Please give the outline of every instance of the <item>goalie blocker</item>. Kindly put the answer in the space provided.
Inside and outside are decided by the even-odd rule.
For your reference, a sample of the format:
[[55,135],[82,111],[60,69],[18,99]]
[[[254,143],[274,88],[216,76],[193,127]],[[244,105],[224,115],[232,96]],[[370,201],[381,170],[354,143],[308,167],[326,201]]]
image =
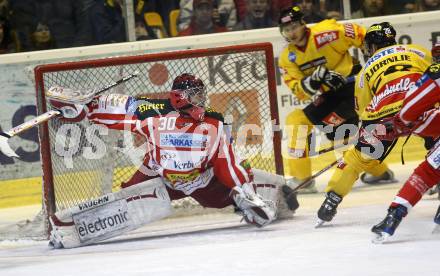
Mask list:
[[[151,222],[159,220],[171,214],[171,201],[175,195],[168,189],[160,178],[156,177],[143,182],[126,187],[117,192],[108,194],[80,204],[71,208],[57,212],[49,218],[52,227],[49,245],[55,248],[72,248],[91,244],[111,238],[136,229]],[[246,184],[241,187],[234,187],[229,193],[219,192],[219,186],[210,183],[210,189],[200,189],[205,196],[206,201],[200,202],[200,198],[194,198],[204,206],[209,205],[208,201],[217,205],[217,208],[222,208],[218,203],[228,205],[228,201],[233,199],[235,204],[241,209],[246,222],[260,226],[266,225],[277,218],[286,218],[291,217],[293,213],[289,210],[281,195],[281,187],[284,183],[283,177],[254,169],[254,181],[253,185]]]

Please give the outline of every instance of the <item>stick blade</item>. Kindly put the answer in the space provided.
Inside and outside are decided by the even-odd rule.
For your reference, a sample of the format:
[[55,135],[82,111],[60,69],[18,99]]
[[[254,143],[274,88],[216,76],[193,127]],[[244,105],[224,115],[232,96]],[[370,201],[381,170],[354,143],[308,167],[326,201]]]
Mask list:
[[14,157],[18,158],[19,157],[15,152],[10,146],[8,142],[9,138],[5,135],[0,135],[0,152],[1,152],[7,156],[10,157]]

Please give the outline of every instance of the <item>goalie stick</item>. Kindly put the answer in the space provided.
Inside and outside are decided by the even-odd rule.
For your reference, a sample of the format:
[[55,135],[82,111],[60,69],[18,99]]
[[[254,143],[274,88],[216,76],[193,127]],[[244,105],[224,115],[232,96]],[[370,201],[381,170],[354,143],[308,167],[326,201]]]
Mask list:
[[325,167],[313,175],[303,181],[297,186],[294,188],[292,188],[287,185],[283,185],[282,188],[283,193],[289,208],[289,209],[293,210],[297,209],[299,205],[297,206],[295,202],[297,202],[296,197],[296,192],[300,189],[305,187],[309,185],[311,181],[330,169],[338,163],[342,161],[342,157],[338,159],[329,164]]
[[[47,121],[53,118],[61,115],[62,116],[68,117],[68,114],[66,114],[60,110],[50,110],[36,117],[31,120],[17,126],[5,132],[0,132],[0,151],[4,154],[9,157],[19,157],[15,152],[9,145],[8,139],[31,128]],[[78,104],[85,104],[89,102],[96,96],[108,90],[137,76],[139,72],[135,72],[135,73],[127,75],[101,88],[95,89],[90,91],[83,94],[79,93],[79,91],[76,91],[68,97],[61,94],[63,88],[57,86],[53,89],[52,86],[46,94],[50,98],[59,100],[67,103]]]

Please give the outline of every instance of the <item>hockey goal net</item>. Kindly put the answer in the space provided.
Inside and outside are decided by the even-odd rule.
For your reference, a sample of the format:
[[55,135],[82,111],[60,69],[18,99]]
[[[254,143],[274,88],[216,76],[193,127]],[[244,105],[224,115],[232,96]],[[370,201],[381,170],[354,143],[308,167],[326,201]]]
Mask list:
[[[83,90],[101,87],[132,72],[139,72],[139,76],[107,92],[133,95],[147,95],[152,98],[165,98],[175,76],[184,73],[191,73],[202,79],[206,86],[210,106],[215,110],[224,114],[225,120],[231,124],[232,135],[238,141],[235,150],[242,157],[248,159],[253,167],[272,172],[282,174],[282,163],[279,134],[272,131],[274,124],[278,124],[277,100],[272,46],[268,43],[178,51],[131,56],[124,56],[64,63],[42,65],[35,68],[37,104],[39,114],[47,111],[49,106],[46,100],[44,91],[54,85]],[[71,207],[85,201],[119,189],[122,182],[127,181],[141,164],[145,150],[142,139],[120,131],[103,130],[85,121],[78,123],[69,123],[54,119],[40,126],[39,130],[43,171],[43,197],[47,216],[59,210]],[[184,199],[173,203],[176,210],[192,208],[198,205],[191,199]],[[105,148],[100,147],[96,139],[104,142]]]

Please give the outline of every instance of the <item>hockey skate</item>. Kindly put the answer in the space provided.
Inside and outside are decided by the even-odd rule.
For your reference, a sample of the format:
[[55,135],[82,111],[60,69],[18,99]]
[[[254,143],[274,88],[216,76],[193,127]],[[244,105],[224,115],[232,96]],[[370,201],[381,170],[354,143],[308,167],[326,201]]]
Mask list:
[[377,235],[372,241],[374,243],[383,243],[387,241],[389,237],[393,235],[396,229],[400,223],[403,217],[405,217],[407,213],[407,208],[401,204],[396,207],[388,209],[388,213],[384,219],[378,224],[372,227],[371,231]]
[[324,222],[330,222],[336,214],[337,212],[337,207],[340,203],[342,201],[342,197],[332,191],[331,191],[326,194],[326,199],[325,199],[317,213],[318,217],[318,221],[314,228],[316,228],[320,227]]
[[374,176],[371,174],[367,173],[363,173],[360,177],[361,181],[367,184],[372,185],[378,185],[385,184],[396,183],[399,181],[398,180],[394,178],[394,173],[390,170],[388,169],[385,173],[379,176]]
[[[315,180],[311,180],[310,183],[305,186],[297,191],[298,194],[308,194],[317,193],[318,191],[316,187],[316,185]],[[296,188],[299,184],[300,185],[303,181],[296,178],[297,177],[293,177],[291,178],[286,180],[286,184],[292,189]]]

